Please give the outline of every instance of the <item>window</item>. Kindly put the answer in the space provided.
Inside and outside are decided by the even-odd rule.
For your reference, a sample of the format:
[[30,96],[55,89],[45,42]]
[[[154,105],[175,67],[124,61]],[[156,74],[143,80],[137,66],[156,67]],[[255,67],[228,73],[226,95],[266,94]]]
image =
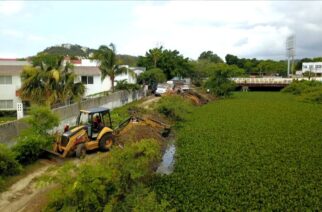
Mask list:
[[307,65],[303,65],[304,70],[305,69],[309,67]]
[[93,84],[93,76],[81,76],[81,80],[83,84]]
[[317,69],[321,69],[322,67],[322,65],[316,65],[315,68]]
[[13,100],[0,100],[0,109],[12,109],[13,107]]
[[0,84],[12,84],[12,76],[0,76]]

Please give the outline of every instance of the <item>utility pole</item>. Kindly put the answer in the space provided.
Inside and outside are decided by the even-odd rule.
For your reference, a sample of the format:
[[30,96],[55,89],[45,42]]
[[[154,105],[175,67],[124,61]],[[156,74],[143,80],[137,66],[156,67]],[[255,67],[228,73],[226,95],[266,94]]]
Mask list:
[[[292,73],[293,76],[294,63],[295,49],[295,37],[296,36],[292,35],[288,37],[287,36],[286,44],[287,56],[288,60],[287,75],[289,77],[290,77]],[[292,68],[292,72],[291,70]]]

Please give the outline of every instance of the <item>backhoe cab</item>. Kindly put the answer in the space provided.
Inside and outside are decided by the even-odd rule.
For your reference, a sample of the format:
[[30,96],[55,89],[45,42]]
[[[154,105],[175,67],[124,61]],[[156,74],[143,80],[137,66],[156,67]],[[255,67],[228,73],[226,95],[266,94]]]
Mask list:
[[[114,140],[111,120],[110,113],[110,109],[99,107],[101,108],[94,108],[87,110],[81,110],[76,122],[76,127],[71,129],[65,128],[64,131],[65,131],[60,137],[56,139],[53,150],[49,152],[64,158],[69,155],[75,153],[77,157],[83,157],[86,155],[86,151],[98,149],[102,151],[107,151],[112,145]],[[104,117],[107,117],[108,120],[105,120]]]

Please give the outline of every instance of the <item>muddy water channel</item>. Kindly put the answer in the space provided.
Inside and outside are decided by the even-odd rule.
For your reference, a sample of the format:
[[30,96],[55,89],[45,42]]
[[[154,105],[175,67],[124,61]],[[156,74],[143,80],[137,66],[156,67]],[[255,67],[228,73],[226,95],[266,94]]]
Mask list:
[[175,140],[173,139],[168,142],[168,143],[165,151],[163,155],[162,160],[159,166],[158,167],[156,172],[162,174],[167,174],[167,175],[172,173],[174,168],[175,159],[174,155],[175,156],[176,149],[175,144]]

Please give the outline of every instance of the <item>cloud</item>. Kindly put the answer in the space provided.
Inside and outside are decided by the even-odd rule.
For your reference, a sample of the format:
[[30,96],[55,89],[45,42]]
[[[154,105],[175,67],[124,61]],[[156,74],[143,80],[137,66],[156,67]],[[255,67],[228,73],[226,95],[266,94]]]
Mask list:
[[22,1],[1,1],[0,4],[0,14],[7,15],[13,15],[18,13],[21,12],[24,6],[24,2]]
[[3,29],[1,30],[0,31],[0,35],[6,36],[11,38],[9,39],[19,39],[27,41],[44,41],[49,39],[43,36],[38,35],[31,33],[26,32],[12,29]]
[[[322,6],[321,2],[290,2],[246,1],[203,1],[193,2],[171,1],[156,5],[150,2],[137,6],[133,11],[134,18],[132,24],[133,28],[137,33],[130,37],[137,42],[129,44],[135,50],[140,49],[139,46],[144,47],[147,49],[154,47],[156,42],[160,42],[164,43],[166,48],[177,49],[183,54],[192,58],[197,58],[202,51],[211,50],[223,57],[228,53],[234,54],[244,57],[252,57],[281,59],[285,58],[285,41],[288,36],[293,33],[297,34],[299,48],[298,55],[301,57],[306,55],[307,51],[302,51],[303,48],[309,48],[315,44],[322,48],[319,41],[321,33],[320,23],[322,22],[322,15],[319,10]],[[305,37],[308,33],[311,41],[306,41]],[[312,54],[319,54],[319,52],[314,50]],[[133,53],[137,51],[132,50]]]

